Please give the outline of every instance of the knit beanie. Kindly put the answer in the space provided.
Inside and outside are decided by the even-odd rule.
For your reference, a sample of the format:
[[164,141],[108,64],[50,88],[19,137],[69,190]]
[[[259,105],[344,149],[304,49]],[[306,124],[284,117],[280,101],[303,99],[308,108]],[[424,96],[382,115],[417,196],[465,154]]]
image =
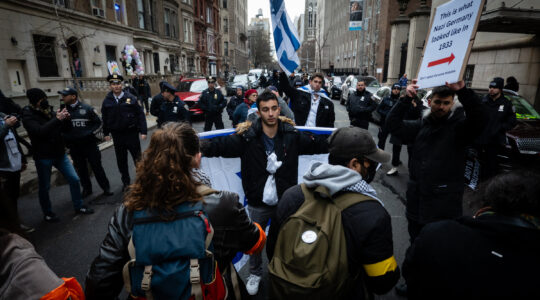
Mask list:
[[44,91],[38,88],[32,88],[27,90],[26,95],[32,105],[36,105],[38,101],[47,97]]

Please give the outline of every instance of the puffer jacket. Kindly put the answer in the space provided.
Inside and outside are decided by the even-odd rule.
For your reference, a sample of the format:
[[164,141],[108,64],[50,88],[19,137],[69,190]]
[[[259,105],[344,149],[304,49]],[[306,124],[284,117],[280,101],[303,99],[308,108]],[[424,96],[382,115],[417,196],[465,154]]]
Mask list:
[[[238,195],[231,192],[223,191],[218,193],[208,195],[204,197],[205,208],[215,232],[213,238],[214,254],[221,272],[225,273],[230,272],[230,264],[237,252],[257,252],[264,244],[266,238],[263,230],[249,219],[244,207],[238,200]],[[100,247],[99,253],[92,263],[86,278],[86,287],[85,292],[87,300],[98,299],[103,300],[116,299],[123,287],[122,268],[130,258],[127,249],[132,233],[133,225],[133,213],[127,210],[126,206],[122,205],[115,212],[108,225],[108,232]],[[229,293],[231,297],[235,294],[231,292]],[[230,281],[225,284],[230,285]]]
[[[253,206],[268,206],[262,201],[265,182],[270,174],[266,169],[268,156],[264,148],[262,124],[260,118],[253,123],[248,122],[239,124],[237,128],[237,133],[233,135],[217,137],[207,140],[202,140],[201,151],[205,157],[240,157],[241,163],[242,185],[249,204]],[[274,175],[279,199],[284,191],[290,187],[297,184],[298,162],[299,155],[308,154],[328,153],[327,135],[315,135],[305,132],[300,132],[288,121],[283,122],[287,118],[280,117],[278,125],[278,132],[274,139],[276,159],[283,163]]]
[[456,218],[462,216],[462,199],[464,188],[465,157],[466,149],[481,132],[484,119],[484,114],[479,100],[471,89],[463,88],[457,92],[459,101],[455,101],[451,113],[443,119],[435,119],[428,110],[424,117],[418,120],[404,121],[405,116],[412,105],[410,97],[401,98],[388,115],[386,123],[391,134],[396,136],[405,144],[413,146],[410,155],[410,176],[406,193],[407,201],[406,216],[411,219],[423,224],[439,220]]

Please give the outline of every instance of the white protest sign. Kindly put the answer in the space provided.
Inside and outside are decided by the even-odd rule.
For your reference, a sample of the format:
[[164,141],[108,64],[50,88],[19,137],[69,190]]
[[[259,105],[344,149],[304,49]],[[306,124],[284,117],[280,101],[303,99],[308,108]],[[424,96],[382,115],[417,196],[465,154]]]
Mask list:
[[423,57],[418,74],[418,84],[420,88],[428,88],[443,85],[447,82],[452,83],[458,82],[462,78],[464,70],[476,32],[477,26],[483,6],[484,0],[454,0],[437,7],[435,11],[428,37],[425,44]]

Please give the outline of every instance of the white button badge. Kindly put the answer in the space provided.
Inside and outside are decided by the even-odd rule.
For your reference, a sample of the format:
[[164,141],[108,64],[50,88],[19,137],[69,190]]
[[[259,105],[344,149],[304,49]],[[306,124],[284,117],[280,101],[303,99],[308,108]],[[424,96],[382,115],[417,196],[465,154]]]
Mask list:
[[307,230],[309,231],[305,231],[302,235],[302,241],[308,244],[311,244],[315,242],[317,238],[317,233],[311,230]]

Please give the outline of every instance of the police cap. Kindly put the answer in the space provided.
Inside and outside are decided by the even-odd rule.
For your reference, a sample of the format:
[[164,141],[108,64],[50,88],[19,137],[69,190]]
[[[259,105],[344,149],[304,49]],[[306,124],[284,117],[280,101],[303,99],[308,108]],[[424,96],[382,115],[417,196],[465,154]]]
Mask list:
[[215,83],[216,82],[216,78],[211,76],[209,77],[207,77],[208,84],[209,83]]
[[123,79],[124,80],[122,76],[118,74],[112,74],[107,77],[107,81],[110,83],[122,83]]
[[78,94],[76,90],[70,87],[66,87],[66,88],[60,91],[58,91],[58,94],[60,94],[64,96],[70,95],[74,95],[77,96]]
[[161,91],[164,92],[168,92],[172,94],[173,94],[178,91],[172,86],[172,85],[167,82],[164,82],[162,85]]

